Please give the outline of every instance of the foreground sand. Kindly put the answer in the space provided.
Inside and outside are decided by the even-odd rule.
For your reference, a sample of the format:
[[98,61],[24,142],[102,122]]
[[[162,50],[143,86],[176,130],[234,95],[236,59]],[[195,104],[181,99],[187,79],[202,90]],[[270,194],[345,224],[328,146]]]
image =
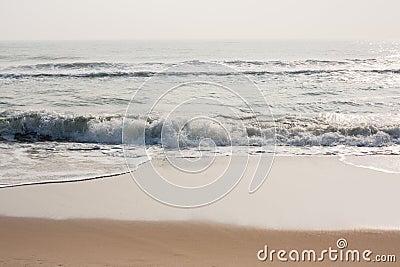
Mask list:
[[302,263],[258,262],[256,252],[266,244],[276,249],[306,249],[323,250],[331,246],[335,248],[337,239],[343,237],[347,239],[349,248],[356,249],[372,249],[374,253],[387,254],[397,254],[400,249],[400,232],[380,231],[332,231],[328,232],[312,231],[279,231],[263,230],[255,228],[203,223],[185,222],[131,222],[99,220],[58,220],[10,218],[2,217],[0,221],[0,266],[288,266],[397,266],[398,263],[343,263],[327,261],[323,263]]
[[[400,246],[400,215],[398,211],[400,180],[398,174],[390,174],[344,164],[335,157],[277,157],[267,181],[254,195],[247,192],[255,162],[251,159],[241,182],[230,194],[212,205],[194,209],[182,209],[170,207],[155,201],[140,190],[129,174],[95,180],[67,183],[34,185],[0,189],[0,266],[257,266],[398,266]],[[312,249],[319,251],[335,246],[338,238],[346,238],[350,249],[371,249],[375,254],[396,255],[397,263],[346,263],[340,262],[304,263],[259,262],[255,254],[267,244],[274,249]],[[178,179],[185,177],[174,174],[175,170],[163,160],[152,161],[161,171]],[[151,178],[154,173],[151,163],[145,163],[133,174]],[[209,173],[209,177],[199,176],[200,180],[213,178],[213,171],[220,169],[228,159],[222,156],[215,161],[216,168]],[[190,183],[198,181],[182,181]]]

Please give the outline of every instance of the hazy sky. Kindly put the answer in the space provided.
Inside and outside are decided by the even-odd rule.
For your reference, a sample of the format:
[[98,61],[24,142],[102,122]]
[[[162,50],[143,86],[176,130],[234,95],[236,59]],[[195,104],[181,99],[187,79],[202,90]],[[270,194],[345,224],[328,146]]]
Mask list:
[[100,39],[104,40],[127,39],[227,39],[360,39],[385,40],[400,40],[400,0],[243,0],[239,1],[231,0],[139,0],[0,0],[0,40],[53,40]]

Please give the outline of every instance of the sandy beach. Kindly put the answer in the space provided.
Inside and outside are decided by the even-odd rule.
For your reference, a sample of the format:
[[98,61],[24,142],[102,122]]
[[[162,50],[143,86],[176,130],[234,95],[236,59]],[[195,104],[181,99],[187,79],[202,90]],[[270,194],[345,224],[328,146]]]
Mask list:
[[[380,172],[343,163],[336,157],[277,157],[268,179],[255,194],[248,194],[251,170],[256,162],[250,158],[249,165],[241,182],[230,194],[212,205],[194,209],[184,209],[169,207],[154,200],[140,190],[129,174],[94,180],[78,182],[34,185],[0,189],[0,236],[0,265],[7,266],[107,266],[248,266],[267,264],[275,266],[290,264],[297,266],[323,266],[320,262],[291,263],[278,261],[264,262],[257,260],[257,252],[267,244],[275,249],[313,249],[320,251],[331,246],[335,248],[338,238],[345,238],[352,249],[371,249],[377,254],[396,255],[400,247],[400,219],[396,210],[400,182],[398,175]],[[152,164],[162,168],[165,173],[174,172],[162,159],[142,164],[133,174],[151,176],[153,171]],[[329,266],[378,266],[373,263],[329,262]],[[214,168],[219,168],[226,163],[227,157],[216,158]],[[395,263],[379,263],[379,266],[395,266]]]
[[400,267],[400,27],[400,1],[320,1],[316,0],[296,1],[213,1],[150,1],[102,0],[98,1],[4,0],[0,6],[0,267],[62,267],[115,267],[250,267],[254,266],[337,267]]
[[[246,170],[240,183],[225,197],[211,205],[193,209],[184,209],[171,207],[158,202],[141,191],[129,174],[112,177],[80,182],[35,185],[6,188],[0,189],[0,216],[29,217],[59,219],[97,219],[155,221],[163,220],[170,221],[206,221],[274,229],[296,230],[379,229],[398,229],[400,221],[396,205],[399,201],[398,189],[400,185],[399,175],[386,173],[364,168],[357,167],[344,163],[334,156],[307,157],[276,157],[268,178],[256,193],[250,195],[248,190],[254,169],[257,165],[257,157],[250,157]],[[174,179],[176,183],[196,183],[215,179],[215,172],[222,169],[230,157],[217,157],[211,169],[189,181],[185,180],[185,175],[181,173],[175,176],[177,170],[169,165],[166,160],[155,160],[142,165],[132,174],[146,177],[156,175],[153,166]],[[247,157],[238,159],[244,163],[236,165],[237,171],[242,171]]]
[[0,266],[287,266],[396,266],[396,263],[334,262],[303,262],[289,263],[276,260],[262,262],[257,259],[257,252],[267,244],[276,249],[308,249],[323,250],[331,246],[335,248],[337,239],[345,236],[350,248],[359,250],[370,249],[377,253],[395,254],[399,252],[400,242],[400,232],[382,231],[282,231],[206,223],[182,222],[137,222],[98,220],[60,220],[0,218]]

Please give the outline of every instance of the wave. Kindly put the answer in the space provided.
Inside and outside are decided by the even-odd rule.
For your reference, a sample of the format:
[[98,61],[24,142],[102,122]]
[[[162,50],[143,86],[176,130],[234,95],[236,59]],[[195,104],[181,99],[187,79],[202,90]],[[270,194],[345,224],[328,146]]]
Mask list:
[[15,79],[43,78],[102,78],[111,77],[109,78],[116,77],[148,77],[155,76],[156,72],[147,71],[131,72],[123,72],[117,71],[119,72],[102,72],[80,73],[75,73],[77,74],[69,73],[19,73],[21,74],[4,73],[0,74],[0,78]]
[[[373,116],[325,114],[313,117],[289,116],[289,115],[279,117],[275,122],[261,122],[261,130],[249,124],[245,124],[247,135],[240,131],[243,120],[221,117],[215,118],[223,121],[230,133],[232,144],[239,146],[251,144],[258,145],[264,145],[263,135],[267,136],[272,140],[273,128],[276,124],[275,135],[277,145],[300,146],[337,146],[341,145],[361,147],[378,147],[394,145],[400,145],[400,119],[396,119],[396,116]],[[40,141],[56,141],[90,143],[121,144],[123,115],[92,116],[74,115],[69,115],[52,112],[43,112],[32,111],[28,112],[4,111],[0,113],[0,140],[7,141],[33,142]],[[144,129],[145,117],[138,115],[128,117],[125,123],[127,133],[133,135],[145,131],[147,145],[161,145],[161,136],[165,123],[162,119],[156,118],[148,119]],[[201,124],[188,127],[184,136],[180,141],[179,145],[189,147],[198,146],[202,136],[211,138],[217,146],[225,146],[230,144],[225,131],[208,124]],[[168,146],[168,140],[172,139],[176,140],[176,136],[164,136],[162,146]],[[171,124],[182,125],[176,122]]]
[[319,69],[315,70],[311,69],[308,69],[304,70],[293,70],[271,71],[246,71],[242,72],[243,74],[254,75],[267,75],[265,74],[277,75],[281,74],[282,75],[306,75],[325,74],[338,73],[336,74],[349,73],[368,73],[391,74],[398,74],[400,73],[400,69],[364,69],[366,70],[360,69]]
[[121,134],[122,116],[115,115],[98,117],[92,116],[69,115],[52,112],[38,112],[34,111],[24,112],[5,111],[0,114],[0,138],[7,140],[14,140],[27,142],[44,141],[60,141],[73,142],[96,143],[121,144]]
[[[240,69],[240,72],[226,72],[222,73],[214,72],[165,72],[169,75],[226,75],[224,76],[239,74],[259,75],[274,74],[294,75],[301,74],[309,75],[314,74],[350,72],[400,73],[400,69],[398,69],[398,60],[390,60],[382,58],[359,59],[354,59],[333,60],[317,59],[311,59],[287,61],[275,60],[260,61],[256,60],[235,60],[213,61],[214,64],[223,63]],[[135,62],[137,63],[93,61],[94,62],[54,62],[25,65],[8,66],[1,68],[0,78],[24,78],[47,77],[73,77],[77,78],[104,77],[142,77],[140,76],[148,77],[159,73],[151,69],[154,65],[161,69],[176,65],[172,63],[158,62]],[[182,63],[196,65],[203,64],[207,62],[196,60],[191,60],[182,62]]]
[[137,64],[129,63],[107,62],[59,62],[55,63],[42,63],[25,65],[9,66],[4,68],[3,70],[11,71],[26,70],[69,70],[92,69],[116,69],[133,68],[139,65],[147,66],[158,65],[163,65],[167,66],[170,64],[159,62],[153,62],[135,63]]
[[274,65],[284,66],[307,65],[343,65],[357,63],[375,63],[381,61],[385,62],[390,61],[388,62],[393,62],[386,59],[368,58],[364,59],[354,58],[347,58],[349,59],[338,60],[316,59],[293,60],[293,61],[270,60],[266,61],[252,60],[227,60],[222,62],[227,64],[244,65]]
[[230,60],[224,61],[222,62],[226,64],[241,65],[252,65],[261,66],[265,65],[280,66],[287,66],[308,65],[331,65],[329,66],[338,65],[343,65],[348,64],[352,62],[362,62],[364,61],[343,60],[345,61],[329,60],[324,60],[309,59],[305,60],[288,61],[272,60],[267,61],[249,60]]
[[307,118],[300,116],[285,116],[277,120],[277,128],[276,137],[279,143],[292,146],[338,146],[343,145],[361,147],[380,147],[400,144],[400,120],[393,116],[354,115],[330,113],[325,113],[315,117]]
[[55,56],[41,55],[39,56],[33,56],[27,57],[27,59],[34,60],[68,60],[75,59],[79,59],[82,57],[72,56]]
[[151,77],[156,75],[171,76],[190,76],[194,75],[199,76],[224,76],[247,75],[253,75],[257,76],[262,75],[307,75],[330,74],[334,73],[338,74],[351,73],[367,73],[390,74],[400,74],[400,69],[382,69],[360,70],[337,69],[335,70],[322,70],[295,70],[287,71],[289,70],[275,71],[249,71],[227,72],[164,72],[148,71],[126,72],[122,71],[112,72],[101,72],[79,73],[0,73],[0,78],[9,79],[47,78],[92,78],[135,77]]
[[130,65],[123,63],[119,63],[97,62],[71,62],[69,63],[44,63],[29,65],[21,65],[13,67],[8,68],[10,69],[25,70],[52,70],[56,69],[58,70],[79,69],[83,69],[87,68],[91,69],[106,68],[117,68],[126,67]]
[[[29,57],[30,60],[47,60],[51,61],[56,60],[71,60],[72,62],[48,62],[25,65],[10,66],[9,69],[66,69],[89,68],[102,68],[125,67],[130,67],[138,65],[171,65],[171,63],[161,62],[137,62],[133,63],[123,62],[113,62],[95,61],[91,62],[81,61],[72,61],[75,59],[80,59],[80,57],[62,57],[40,56],[36,56],[32,57]],[[290,66],[313,65],[319,65],[317,66],[325,65],[330,66],[352,64],[363,64],[386,63],[393,63],[398,61],[396,60],[385,58],[370,58],[364,59],[352,58],[340,60],[317,59],[291,60],[286,61],[284,60],[248,60],[238,59],[219,61],[211,61],[215,63],[222,63],[230,65],[249,65],[262,66],[266,65],[277,66]],[[205,63],[204,61],[196,60],[187,60],[180,63],[193,64],[198,64]],[[9,56],[0,55],[0,59],[7,59]]]

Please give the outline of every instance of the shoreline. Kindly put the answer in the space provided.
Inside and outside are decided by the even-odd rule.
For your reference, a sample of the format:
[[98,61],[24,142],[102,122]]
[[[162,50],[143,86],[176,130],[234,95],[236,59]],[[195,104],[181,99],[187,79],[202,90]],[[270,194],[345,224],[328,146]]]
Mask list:
[[112,174],[108,174],[99,176],[85,178],[81,178],[66,180],[67,179],[61,180],[63,179],[57,180],[50,180],[33,182],[29,183],[9,184],[3,184],[5,185],[0,184],[0,191],[2,187],[3,188],[9,188],[27,186],[43,185],[52,184],[76,183],[106,178],[110,178],[130,173],[127,171],[125,172]]
[[[0,216],[15,217],[62,219],[106,219],[126,221],[203,221],[268,229],[301,230],[375,229],[400,229],[400,217],[396,212],[396,204],[400,200],[396,191],[400,184],[399,175],[379,172],[368,169],[356,167],[343,163],[336,157],[277,157],[267,179],[257,192],[251,194],[247,193],[251,178],[251,170],[255,163],[250,160],[249,167],[239,184],[225,197],[211,205],[193,209],[185,209],[169,207],[156,201],[143,192],[128,173],[107,178],[89,180],[78,182],[67,182],[0,188],[0,203],[13,203],[6,205],[0,205]],[[153,163],[165,173],[174,173],[161,159],[142,164],[133,174],[150,177]],[[227,158],[216,159],[216,166],[222,166]]]
[[[384,173],[398,175],[400,176],[400,172],[387,170],[379,167],[363,165],[354,163],[347,161],[347,157],[368,157],[372,156],[389,157],[400,157],[400,156],[396,154],[380,155],[382,154],[372,155],[327,155],[276,155],[273,157],[283,158],[287,157],[292,158],[330,158],[337,159],[345,164],[358,168],[361,168]],[[152,160],[153,159],[149,159],[140,163],[139,163],[135,170],[129,170],[117,173],[114,173],[97,176],[72,179],[49,180],[32,182],[13,184],[4,184],[0,183],[0,190],[3,188],[9,188],[25,186],[30,186],[52,184],[75,183],[83,182],[100,179],[114,177],[119,176],[133,172],[133,173],[142,165]],[[223,158],[229,155],[216,155],[215,157]],[[255,155],[249,155],[249,157],[253,157]],[[156,158],[157,161],[161,158]],[[241,157],[247,157],[245,156],[238,156]]]

